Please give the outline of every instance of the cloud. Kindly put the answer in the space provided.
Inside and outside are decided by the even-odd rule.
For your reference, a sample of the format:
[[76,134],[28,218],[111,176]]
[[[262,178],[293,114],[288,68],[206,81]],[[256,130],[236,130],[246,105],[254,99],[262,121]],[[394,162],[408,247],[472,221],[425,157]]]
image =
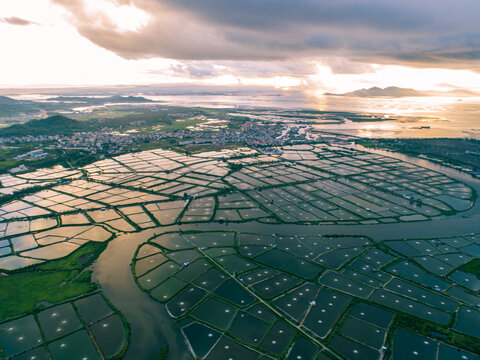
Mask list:
[[169,70],[176,76],[181,76],[191,78],[200,79],[218,76],[219,72],[217,67],[214,64],[201,62],[191,61],[193,62],[184,62],[171,65]]
[[371,73],[376,72],[374,68],[371,64],[358,62],[354,62],[342,57],[337,57],[333,58],[329,58],[322,61],[323,64],[328,66],[334,74],[360,74]]
[[[305,78],[316,73],[316,63],[312,60],[301,59],[297,61],[246,61],[215,61],[211,60],[197,61],[183,60],[185,61],[178,61],[171,65],[168,70],[168,75],[194,79],[203,79],[214,78],[220,76],[230,76],[240,78],[266,78],[278,76],[295,76],[299,78]],[[159,72],[165,74],[164,69]]]
[[[149,21],[134,31],[120,31],[108,13],[91,13],[83,0],[52,0],[57,4],[67,8],[79,33],[94,43],[125,58],[132,59],[156,57],[196,61],[235,61],[294,62],[300,59],[325,58],[344,58],[344,63],[333,63],[333,71],[352,73],[361,71],[360,67],[351,65],[366,63],[400,64],[424,67],[457,68],[480,68],[480,29],[477,16],[480,11],[480,2],[476,0],[362,0],[294,0],[129,0],[108,0],[119,6],[132,6],[149,14]],[[196,65],[184,70],[196,75]],[[203,68],[198,76],[203,76]]]
[[27,20],[17,17],[3,17],[5,18],[0,18],[0,21],[11,25],[24,26],[36,24],[35,22],[30,22],[32,21]]

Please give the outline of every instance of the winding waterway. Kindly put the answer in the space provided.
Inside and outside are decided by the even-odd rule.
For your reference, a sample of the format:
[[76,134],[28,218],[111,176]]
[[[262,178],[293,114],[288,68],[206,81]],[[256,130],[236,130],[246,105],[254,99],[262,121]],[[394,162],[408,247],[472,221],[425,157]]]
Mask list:
[[[389,239],[445,237],[480,232],[480,205],[477,201],[474,206],[469,210],[450,217],[441,216],[430,221],[403,223],[364,225],[304,225],[290,224],[274,225],[255,222],[240,224],[224,224],[212,223],[162,227],[131,234],[123,234],[112,240],[94,265],[94,276],[109,299],[126,318],[131,328],[130,346],[125,359],[155,359],[163,345],[168,345],[169,351],[168,358],[174,360],[191,359],[180,332],[161,304],[153,300],[144,292],[139,289],[134,280],[130,265],[138,246],[153,236],[169,231],[188,230],[228,230],[264,234],[277,233],[287,235],[350,234],[370,236],[375,242]],[[375,151],[367,151],[381,153],[440,172],[448,176],[466,183],[472,187],[480,194],[480,181],[462,172],[426,160],[389,152]]]
[[192,359],[183,342],[183,338],[163,306],[149,297],[146,293],[139,289],[134,280],[130,265],[137,247],[151,237],[165,230],[156,228],[143,231],[139,233],[120,235],[108,244],[107,249],[101,254],[94,267],[94,278],[101,286],[104,293],[109,299],[126,318],[130,326],[130,345],[124,359],[155,359],[158,355],[162,346],[168,345],[169,351],[169,359]]

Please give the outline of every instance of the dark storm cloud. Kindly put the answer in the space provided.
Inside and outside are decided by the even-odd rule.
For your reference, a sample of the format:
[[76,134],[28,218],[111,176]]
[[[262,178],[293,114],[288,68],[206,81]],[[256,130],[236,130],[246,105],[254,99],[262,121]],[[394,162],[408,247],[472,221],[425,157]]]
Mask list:
[[[347,58],[354,62],[394,63],[418,66],[433,66],[449,68],[479,67],[480,57],[480,21],[476,18],[480,12],[480,1],[474,0],[320,0],[113,0],[118,4],[133,5],[151,15],[149,23],[136,31],[119,31],[106,16],[96,17],[86,11],[82,0],[52,0],[69,9],[79,32],[93,42],[126,58],[163,57],[182,60],[231,60],[250,61],[294,60],[318,57],[335,58]],[[195,67],[184,71],[196,73]]]
[[244,0],[240,1],[234,0],[169,0],[170,5],[191,13],[212,23],[221,24],[228,27],[236,27],[242,29],[272,30],[276,31],[287,28],[294,28],[298,26],[323,26],[328,25],[353,26],[357,25],[386,30],[403,30],[406,26],[416,28],[423,27],[430,12],[418,13],[415,8],[407,3],[416,4],[410,0],[403,1],[403,5],[399,6],[399,2],[391,1],[325,0],[265,0],[261,1],[255,0]]
[[0,18],[0,22],[2,22],[7,23],[11,25],[24,26],[35,24],[37,23],[31,22],[31,21],[16,17],[3,17],[5,18]]

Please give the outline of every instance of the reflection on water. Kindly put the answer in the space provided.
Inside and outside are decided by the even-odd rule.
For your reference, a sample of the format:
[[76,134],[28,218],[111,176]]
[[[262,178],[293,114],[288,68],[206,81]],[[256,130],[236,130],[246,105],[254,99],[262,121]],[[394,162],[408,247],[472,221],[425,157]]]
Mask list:
[[387,138],[398,137],[468,137],[480,139],[480,97],[461,98],[455,97],[415,97],[393,98],[368,98],[333,96],[308,96],[299,92],[284,92],[271,94],[215,95],[181,95],[153,96],[152,99],[171,105],[212,107],[219,108],[252,108],[256,107],[265,108],[276,108],[288,110],[309,109],[323,111],[341,111],[358,113],[381,114],[393,120],[378,122],[353,122],[346,119],[345,124],[321,124],[314,126],[319,130],[338,132],[365,137],[383,137]]
[[[194,106],[216,108],[265,108],[285,110],[295,110],[306,109],[322,111],[335,111],[374,114],[380,114],[393,120],[378,122],[353,122],[346,119],[344,124],[319,124],[315,126],[318,130],[337,132],[364,137],[383,137],[387,138],[402,137],[419,137],[423,138],[440,137],[467,137],[480,139],[480,97],[417,97],[387,98],[377,97],[373,98],[313,95],[309,95],[301,91],[295,90],[284,91],[280,90],[273,90],[269,92],[219,93],[211,94],[205,93],[177,95],[157,95],[138,93],[133,93],[129,95],[141,96],[156,101],[148,106],[169,105],[190,107]],[[119,104],[104,104],[75,109],[79,111],[89,112],[103,107],[114,106]],[[29,95],[31,100],[45,100],[45,95]],[[128,106],[147,106],[144,104],[133,104],[129,103]]]
[[318,129],[342,132],[364,137],[470,137],[480,139],[480,98],[433,97],[397,98],[363,98],[325,96],[317,98],[317,104],[319,109],[331,111],[345,111],[386,114],[391,118],[395,120],[372,123],[357,123],[347,122],[341,125],[331,126],[327,125],[317,126]]
[[474,187],[477,192],[480,191],[480,180],[465,172],[457,170],[457,169],[424,159],[386,150],[367,148],[361,145],[357,144],[352,144],[351,147],[359,150],[391,157],[426,168],[432,170],[436,171],[449,177],[462,181],[470,186]]

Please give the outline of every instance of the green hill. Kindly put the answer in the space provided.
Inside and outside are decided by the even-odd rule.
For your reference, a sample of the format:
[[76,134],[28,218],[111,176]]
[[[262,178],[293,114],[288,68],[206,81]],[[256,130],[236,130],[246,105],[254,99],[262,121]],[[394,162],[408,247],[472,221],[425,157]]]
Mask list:
[[41,112],[41,107],[36,103],[32,101],[26,100],[17,100],[4,96],[0,96],[0,117],[8,118],[11,117],[18,117],[36,115]]
[[83,131],[87,130],[88,123],[76,120],[60,115],[56,115],[43,119],[31,120],[23,124],[17,124],[1,129],[0,130],[0,137],[34,135],[49,135],[66,134],[74,132]]
[[[17,100],[4,96],[0,96],[0,105],[9,105],[21,103],[21,101]],[[28,103],[31,103],[29,100]]]

